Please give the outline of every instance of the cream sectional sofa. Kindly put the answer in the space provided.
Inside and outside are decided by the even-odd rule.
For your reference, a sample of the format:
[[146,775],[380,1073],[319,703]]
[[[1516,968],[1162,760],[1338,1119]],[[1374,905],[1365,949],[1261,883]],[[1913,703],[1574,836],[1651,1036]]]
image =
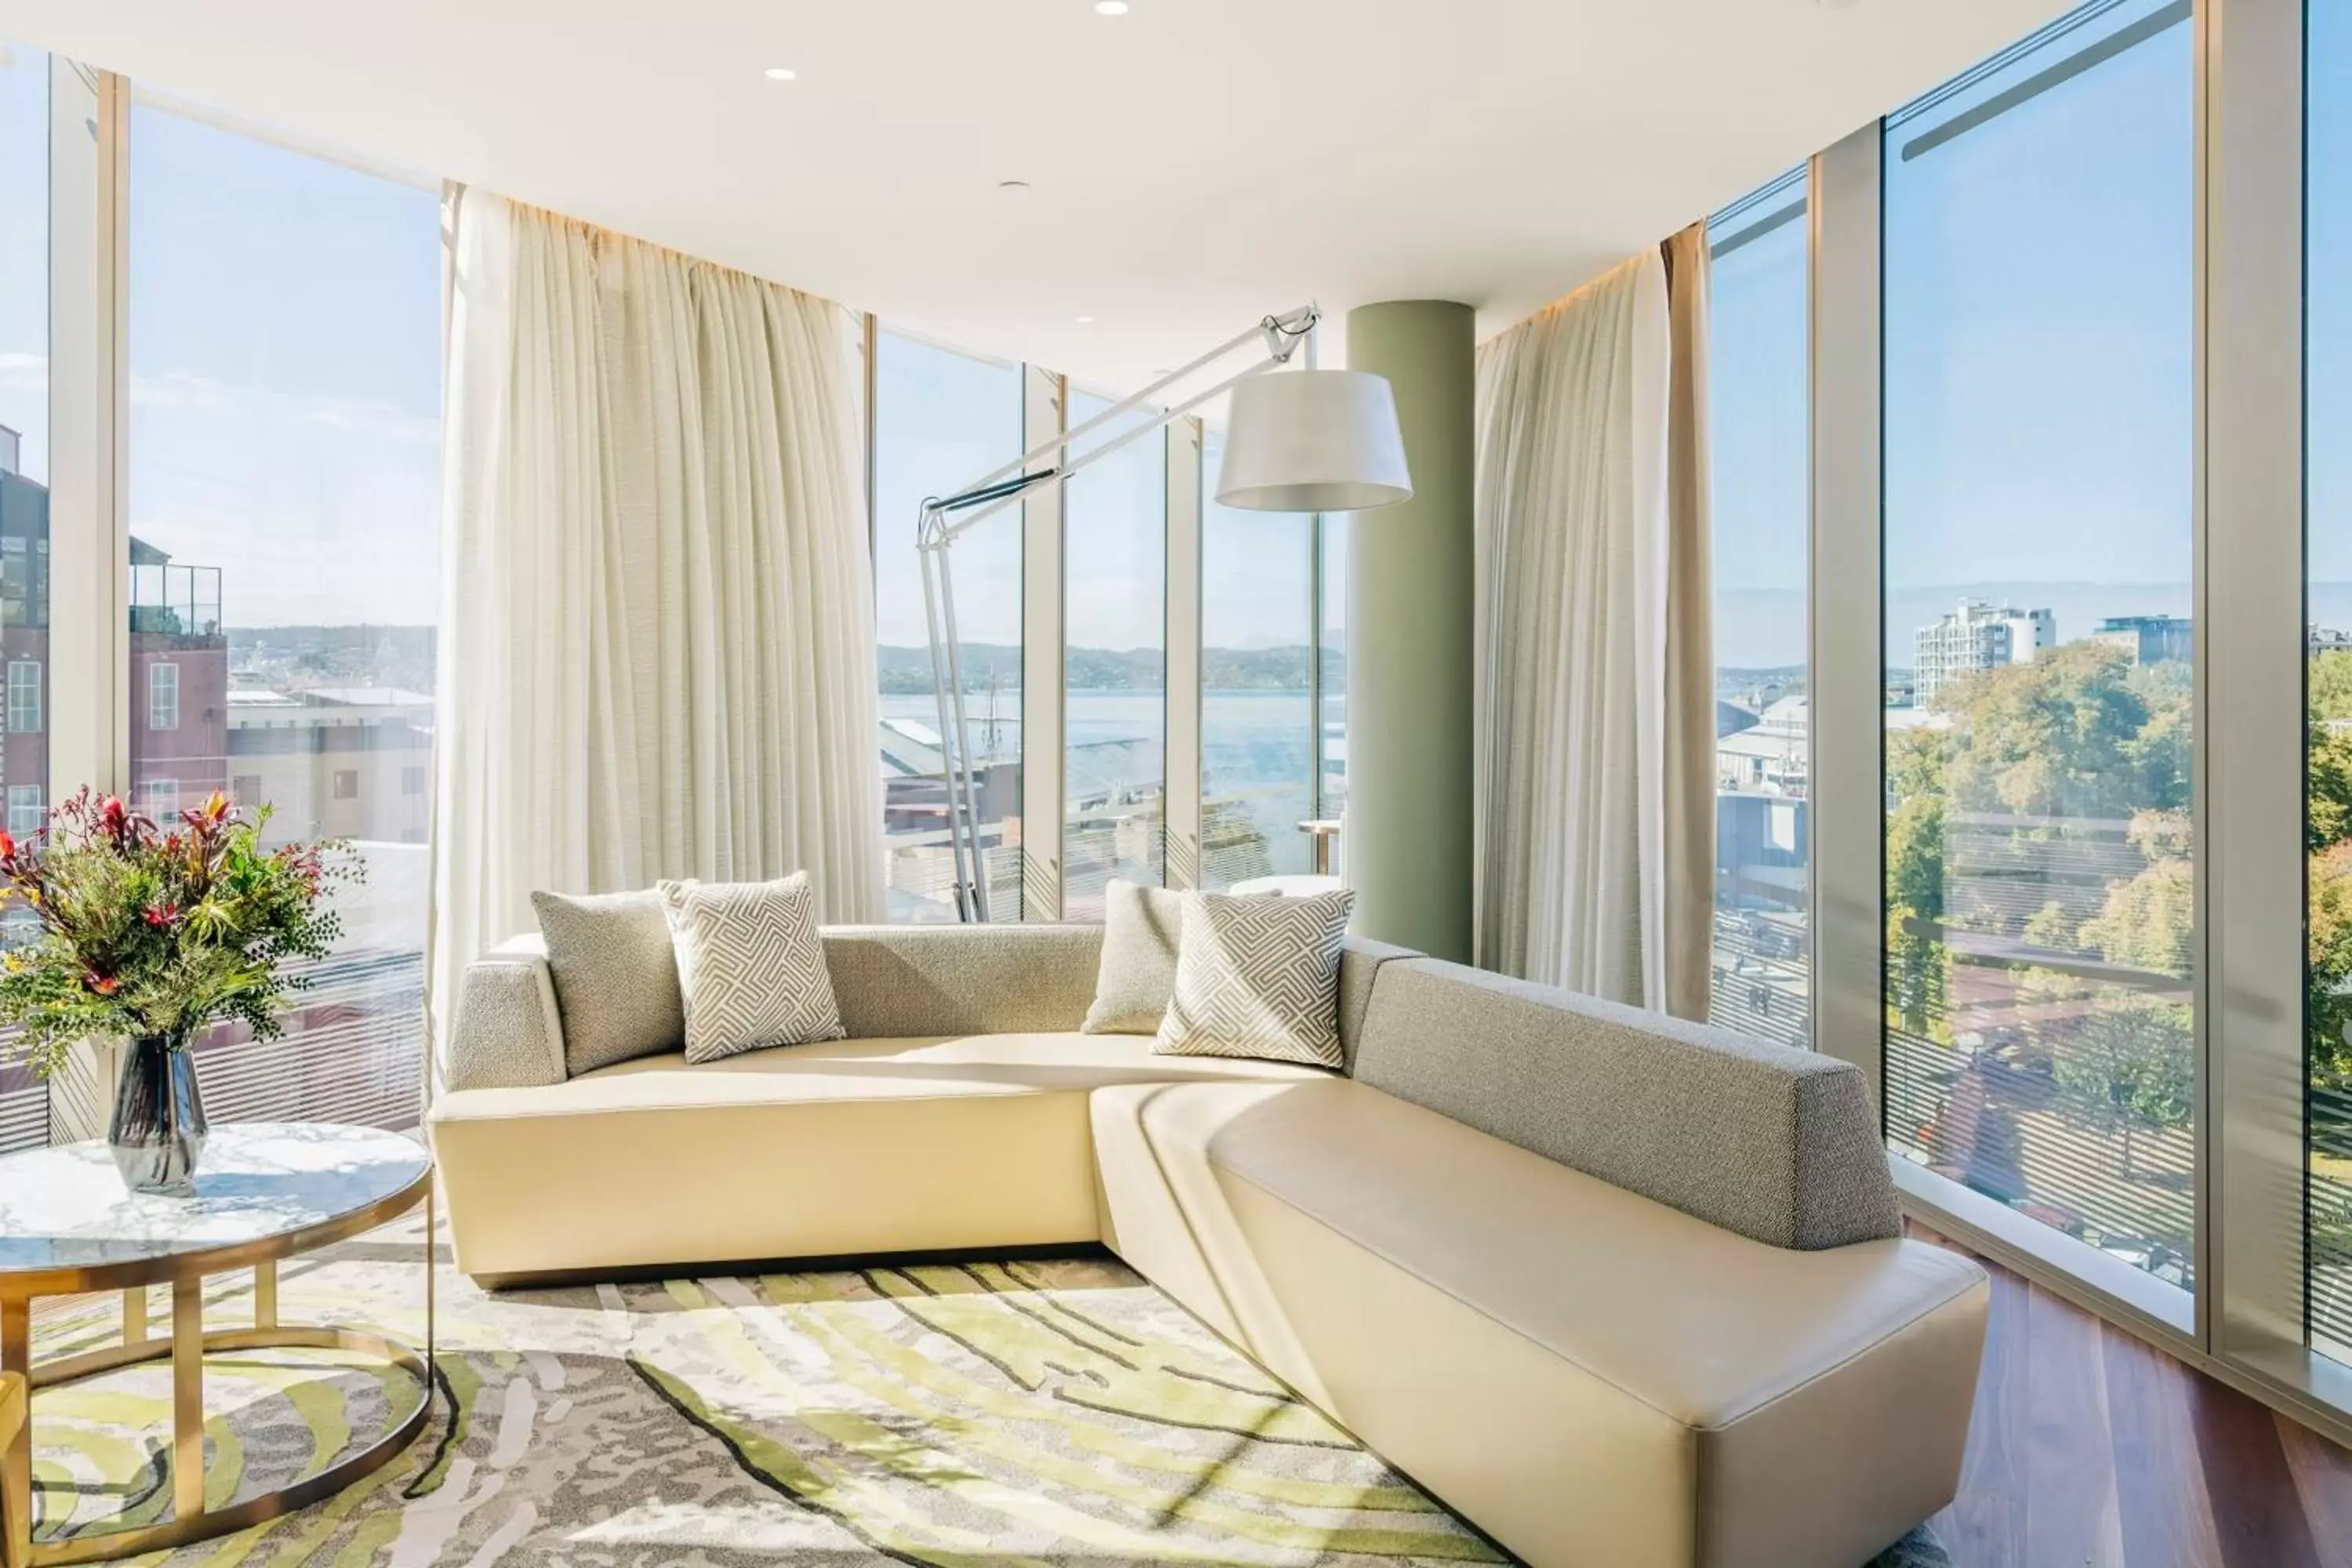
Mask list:
[[1851,1066],[1352,941],[1340,973],[1345,1074],[1270,1063],[1153,1056],[1149,1037],[1077,1034],[1095,988],[1098,928],[844,928],[824,937],[849,1039],[689,1066],[671,1055],[567,1077],[552,984],[532,944],[514,943],[469,968],[429,1121],[460,1268],[492,1285],[692,1266],[1101,1243],[1513,1552],[1537,1565],[1834,1567],[1864,1563],[1954,1495],[1981,1352],[1989,1288],[1981,1269],[1945,1250],[1904,1238],[1865,1082]]

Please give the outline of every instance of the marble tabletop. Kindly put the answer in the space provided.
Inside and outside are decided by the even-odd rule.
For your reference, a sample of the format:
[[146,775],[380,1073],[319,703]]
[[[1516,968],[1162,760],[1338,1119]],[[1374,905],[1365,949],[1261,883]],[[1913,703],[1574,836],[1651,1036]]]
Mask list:
[[132,1194],[125,1187],[105,1143],[93,1141],[0,1156],[0,1294],[28,1275],[158,1262],[295,1234],[359,1213],[417,1185],[431,1165],[427,1151],[413,1138],[383,1130],[331,1123],[216,1123],[208,1132],[191,1198]]

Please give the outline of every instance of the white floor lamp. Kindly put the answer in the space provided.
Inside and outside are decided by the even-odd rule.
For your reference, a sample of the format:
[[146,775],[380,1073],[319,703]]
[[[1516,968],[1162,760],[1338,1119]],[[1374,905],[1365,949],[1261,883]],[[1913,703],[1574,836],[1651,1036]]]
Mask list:
[[[1230,391],[1232,397],[1216,499],[1227,507],[1279,512],[1360,511],[1406,500],[1412,491],[1391,389],[1387,380],[1367,373],[1317,368],[1316,331],[1321,312],[1312,303],[1262,321],[1124,400],[944,498],[927,499],[919,514],[918,533],[960,918],[966,921],[989,920],[987,879],[982,861],[977,785],[967,726],[950,563],[953,543],[982,521],[1037,488],[1057,484]],[[1262,351],[1244,369],[1172,405],[1160,405],[1160,396],[1254,343]],[[1156,417],[1076,457],[1067,456],[1071,443],[1136,410],[1156,408]],[[1303,367],[1291,365],[1301,342],[1306,350]]]

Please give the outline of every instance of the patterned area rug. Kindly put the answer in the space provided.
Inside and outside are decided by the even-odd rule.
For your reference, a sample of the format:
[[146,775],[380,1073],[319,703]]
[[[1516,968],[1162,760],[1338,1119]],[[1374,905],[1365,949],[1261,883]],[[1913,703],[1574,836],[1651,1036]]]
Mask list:
[[[439,1373],[457,1414],[435,1418],[407,1452],[337,1499],[261,1527],[144,1562],[180,1564],[717,1564],[1315,1563],[1374,1559],[1429,1564],[1509,1559],[1130,1272],[1106,1258],[679,1280],[487,1296],[445,1265],[439,1273]],[[312,1472],[414,1408],[412,1380],[333,1352],[270,1352],[207,1359],[207,1500],[213,1507]],[[156,1363],[40,1393],[36,1398],[37,1538],[54,1541],[115,1521],[149,1522],[168,1512],[169,1373]],[[286,1321],[367,1322],[423,1342],[422,1222],[411,1221],[286,1267],[280,1287]],[[101,1301],[38,1321],[36,1353],[46,1357],[112,1342],[120,1309]],[[251,1310],[241,1276],[207,1291],[207,1324],[229,1326]],[[1924,1532],[1881,1559],[1882,1568],[1935,1568],[1948,1562]]]

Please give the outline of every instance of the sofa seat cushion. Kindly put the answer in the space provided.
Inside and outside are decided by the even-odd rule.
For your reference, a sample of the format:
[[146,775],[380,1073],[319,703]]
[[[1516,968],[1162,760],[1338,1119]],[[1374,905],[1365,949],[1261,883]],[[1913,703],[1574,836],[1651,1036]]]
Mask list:
[[1107,1089],[1094,1101],[1105,1240],[1382,1452],[1533,1563],[1859,1563],[1940,1505],[1956,1479],[1989,1288],[1974,1264],[1926,1244],[1891,1239],[1818,1251],[1787,1250],[1744,1238],[1356,1081]]
[[1097,1239],[1087,1095],[1099,1086],[1188,1079],[1297,1079],[1327,1076],[1309,1068],[1213,1059],[1176,1062],[1153,1057],[1149,1037],[1068,1032],[820,1042],[689,1066],[677,1052],[614,1065],[558,1084],[453,1091],[436,1099],[428,1121],[461,1268],[495,1280],[662,1266],[1072,1244]]

